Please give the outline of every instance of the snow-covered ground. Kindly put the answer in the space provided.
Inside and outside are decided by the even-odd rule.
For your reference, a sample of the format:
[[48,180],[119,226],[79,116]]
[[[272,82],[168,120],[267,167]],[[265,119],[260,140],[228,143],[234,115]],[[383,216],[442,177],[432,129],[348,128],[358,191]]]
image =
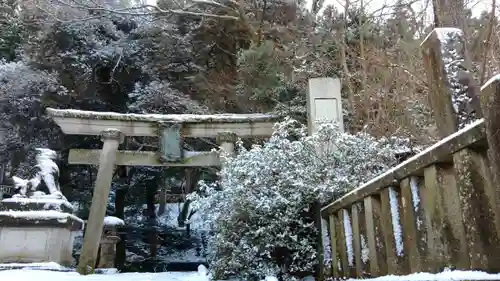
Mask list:
[[[106,270],[107,274],[97,274],[84,276],[80,275],[72,269],[61,266],[56,263],[50,262],[48,263],[14,264],[0,264],[0,276],[0,280],[31,281],[33,280],[40,281],[210,281],[208,270],[205,266],[200,265],[197,272],[173,272],[151,273],[116,273],[116,270]],[[449,281],[472,280],[500,280],[500,274],[490,274],[479,271],[446,270],[437,274],[425,273],[417,273],[404,276],[386,276],[362,280],[383,281]],[[266,277],[264,281],[279,281],[274,277]],[[301,281],[314,281],[313,277],[306,277]],[[10,270],[1,270],[13,267],[22,269]],[[345,281],[354,281],[360,279],[348,279]]]
[[[25,281],[118,281],[208,281],[207,277],[198,272],[174,272],[152,273],[123,273],[99,275],[94,275],[82,276],[75,272],[63,272],[36,270],[6,270],[0,272],[0,280]],[[432,281],[436,280],[443,281],[476,280],[500,280],[500,274],[488,274],[483,272],[465,271],[450,271],[437,274],[421,273],[404,276],[387,276],[371,279],[364,279],[362,280],[385,281]],[[269,276],[266,280],[277,280]],[[353,281],[356,279],[349,279],[345,281]]]
[[[72,269],[64,267],[54,262],[46,263],[16,264],[15,263],[5,264],[0,264],[0,273],[0,280],[25,281],[30,281],[34,280],[41,281],[209,281],[207,268],[201,264],[198,268],[198,272],[173,272],[151,273],[116,273],[116,270],[108,269],[104,271],[104,274],[96,274],[84,276],[79,274]],[[18,268],[16,269],[4,270],[8,268]]]
[[152,273],[121,273],[117,274],[95,275],[82,276],[75,272],[61,272],[37,270],[8,270],[4,271],[0,271],[0,280],[13,281],[34,281],[32,280],[41,281],[205,281],[208,279],[205,279],[196,272],[174,272]]
[[[404,276],[396,276],[392,275],[369,279],[364,279],[362,280],[383,281],[450,281],[473,280],[500,280],[500,274],[489,274],[484,272],[476,271],[470,271],[450,270],[435,274],[427,273],[417,273]],[[356,279],[349,279],[345,281],[352,281]]]

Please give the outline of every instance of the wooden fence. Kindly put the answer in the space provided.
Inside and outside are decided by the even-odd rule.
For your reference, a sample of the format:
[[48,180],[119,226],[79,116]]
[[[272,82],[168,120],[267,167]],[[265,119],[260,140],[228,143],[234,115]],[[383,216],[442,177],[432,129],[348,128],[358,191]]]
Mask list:
[[[471,83],[471,79],[464,79],[469,67],[465,41],[459,29],[434,29],[421,45],[431,91],[430,102],[439,132],[444,138],[439,142],[368,182],[339,199],[322,208],[321,215],[327,222],[332,261],[331,268],[322,268],[323,277],[350,277],[381,276],[391,274],[402,275],[417,272],[438,272],[447,267],[459,269],[476,269],[491,272],[500,272],[500,130],[500,76],[492,78],[480,90]],[[464,127],[459,127],[466,119],[475,117],[475,121]]]

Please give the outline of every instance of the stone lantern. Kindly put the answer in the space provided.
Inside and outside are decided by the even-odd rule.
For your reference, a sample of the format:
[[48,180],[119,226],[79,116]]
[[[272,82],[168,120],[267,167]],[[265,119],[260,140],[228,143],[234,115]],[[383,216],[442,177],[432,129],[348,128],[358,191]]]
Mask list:
[[98,263],[97,268],[115,268],[116,245],[120,240],[120,238],[117,230],[119,226],[124,226],[124,221],[116,217],[106,216],[104,220],[103,232],[101,236],[100,247],[100,254]]

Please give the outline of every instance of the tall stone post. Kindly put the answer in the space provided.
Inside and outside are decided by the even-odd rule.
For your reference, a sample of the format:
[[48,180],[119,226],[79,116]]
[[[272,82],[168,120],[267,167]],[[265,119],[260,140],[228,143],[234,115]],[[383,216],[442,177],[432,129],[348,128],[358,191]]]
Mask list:
[[[322,78],[314,78],[309,80],[309,91],[307,97],[308,127],[308,133],[311,135],[317,132],[320,122],[337,121],[339,128],[344,133],[342,106],[341,99],[341,84],[339,79],[324,77]],[[317,280],[324,280],[324,252],[321,210],[321,204],[319,200],[314,203],[312,207],[315,220],[315,224],[318,230],[318,235],[317,242],[318,246],[317,250],[318,254],[318,269],[316,273]]]
[[[461,83],[464,77],[470,76],[467,60],[466,39],[462,31],[454,28],[436,28],[427,37],[421,45],[430,88],[430,102],[439,133],[443,137],[449,135],[462,128],[472,121],[483,115],[484,111],[488,149],[476,147],[466,147],[452,154],[453,171],[445,186],[439,186],[439,191],[443,193],[444,202],[450,198],[456,203],[453,210],[444,209],[444,215],[453,219],[451,223],[454,238],[443,239],[444,248],[451,252],[451,262],[457,261],[459,269],[469,269],[500,272],[500,212],[498,208],[500,201],[500,193],[498,187],[498,177],[494,177],[496,162],[496,158],[491,158],[491,153],[499,149],[495,138],[498,132],[495,123],[498,119],[497,109],[496,86],[490,82],[483,87],[479,98],[475,94],[475,89]],[[443,215],[429,212],[429,221],[437,221],[435,228],[440,231]],[[477,108],[478,102],[483,108]],[[436,171],[430,171],[438,175]]]
[[217,136],[217,143],[221,148],[223,150],[230,156],[234,156],[236,152],[235,151],[236,142],[238,138],[236,134],[231,132],[222,132],[224,133],[219,133]]
[[478,88],[474,81],[470,72],[471,65],[466,45],[467,41],[463,33],[460,29],[452,28],[436,28],[431,32],[421,44],[421,48],[424,60],[424,66],[426,71],[430,93],[429,97],[429,101],[436,124],[439,137],[443,138],[455,132],[474,120],[482,117],[482,113],[477,92]]
[[336,121],[339,125],[340,130],[344,132],[341,92],[341,84],[340,79],[325,77],[323,78],[314,78],[309,80],[309,91],[307,97],[308,127],[308,131],[310,135],[316,133],[320,121]]
[[101,133],[101,139],[103,142],[103,147],[100,156],[99,163],[99,167],[94,189],[91,207],[86,229],[77,271],[81,274],[89,274],[93,272],[95,267],[104,221],[108,197],[110,192],[113,171],[115,167],[116,155],[119,144],[123,142],[124,136],[119,130],[113,129],[109,129]]

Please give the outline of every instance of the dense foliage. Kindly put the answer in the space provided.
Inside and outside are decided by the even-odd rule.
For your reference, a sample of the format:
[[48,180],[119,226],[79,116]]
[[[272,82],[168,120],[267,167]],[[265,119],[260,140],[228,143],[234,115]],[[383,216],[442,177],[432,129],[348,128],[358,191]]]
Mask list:
[[405,141],[387,138],[378,140],[365,133],[349,134],[340,132],[336,124],[324,124],[314,136],[305,136],[306,129],[296,121],[290,119],[276,125],[274,135],[262,146],[255,145],[248,150],[241,146],[237,157],[228,159],[220,173],[220,181],[214,184],[206,184],[202,186],[203,195],[194,195],[197,199],[196,204],[211,232],[209,243],[209,262],[217,280],[236,276],[243,280],[259,280],[268,275],[292,275],[302,277],[311,273],[317,263],[316,248],[317,230],[314,224],[312,207],[316,201],[325,202],[340,196],[372,178],[394,164],[396,160],[396,152],[409,149]]
[[59,78],[57,73],[32,68],[27,61],[7,62],[3,59],[0,63],[0,97],[0,130],[2,138],[0,142],[0,154],[2,159],[11,161],[12,168],[11,173],[26,172],[26,169],[20,169],[26,160],[24,155],[28,154],[33,157],[35,148],[53,145],[58,140],[59,132],[52,124],[48,117],[42,114],[44,106],[46,106],[54,103],[68,94],[66,89],[60,83]]

